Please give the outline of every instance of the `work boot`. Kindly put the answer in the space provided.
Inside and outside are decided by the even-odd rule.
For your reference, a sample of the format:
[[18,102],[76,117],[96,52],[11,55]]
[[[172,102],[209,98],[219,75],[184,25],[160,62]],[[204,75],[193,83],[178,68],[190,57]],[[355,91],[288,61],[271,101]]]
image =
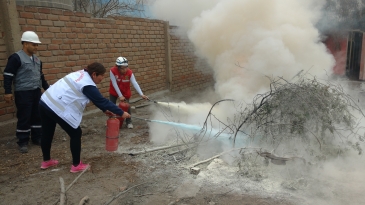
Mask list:
[[128,130],[129,129],[133,129],[133,125],[134,124],[130,123],[128,124],[127,125]]
[[19,148],[20,153],[28,153],[28,150],[27,145],[21,145]]

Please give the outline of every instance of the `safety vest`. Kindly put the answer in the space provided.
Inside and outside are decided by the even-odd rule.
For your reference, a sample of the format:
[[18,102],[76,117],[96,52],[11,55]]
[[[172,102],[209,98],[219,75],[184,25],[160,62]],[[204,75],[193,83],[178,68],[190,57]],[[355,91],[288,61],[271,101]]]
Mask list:
[[22,50],[19,51],[15,53],[20,57],[21,65],[18,69],[14,80],[14,90],[17,91],[21,91],[34,90],[42,87],[40,68],[41,63],[37,56],[35,55],[32,56],[33,60],[31,60],[29,56]]
[[[123,96],[128,99],[131,97],[130,80],[131,77],[133,72],[132,71],[132,70],[128,68],[125,74],[123,75],[120,73],[117,66],[115,66],[111,68],[111,71],[114,75],[116,79],[117,83],[118,86]],[[110,84],[109,93],[114,96],[118,97],[118,95],[114,88],[112,84],[112,82],[110,82]]]
[[41,100],[61,118],[71,126],[76,129],[80,125],[82,118],[83,112],[89,100],[82,92],[83,87],[90,85],[96,86],[91,77],[87,72],[83,70],[78,71],[74,72],[67,75],[48,88],[41,96]]

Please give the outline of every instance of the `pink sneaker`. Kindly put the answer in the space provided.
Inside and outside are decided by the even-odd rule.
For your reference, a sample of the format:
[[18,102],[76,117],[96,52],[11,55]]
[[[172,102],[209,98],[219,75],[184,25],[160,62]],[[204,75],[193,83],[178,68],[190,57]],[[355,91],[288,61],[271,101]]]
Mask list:
[[80,160],[80,164],[76,166],[72,165],[70,171],[70,172],[74,173],[81,172],[90,167],[90,165],[88,164],[83,164]]
[[58,165],[59,161],[58,163],[58,160],[51,159],[47,161],[43,161],[41,164],[41,168],[40,166],[41,169],[46,169],[50,167],[52,167]]

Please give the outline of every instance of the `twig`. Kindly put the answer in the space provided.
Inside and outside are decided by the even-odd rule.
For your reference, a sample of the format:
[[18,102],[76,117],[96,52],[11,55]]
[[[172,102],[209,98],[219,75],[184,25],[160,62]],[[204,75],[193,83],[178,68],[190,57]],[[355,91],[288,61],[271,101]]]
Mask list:
[[61,189],[60,198],[60,205],[64,205],[65,203],[65,190],[64,181],[62,177],[59,177],[60,185]]
[[126,190],[123,191],[118,194],[112,198],[107,202],[103,205],[108,205],[113,201],[123,194],[129,191],[134,188],[147,183],[149,182],[143,182],[145,183],[138,184],[131,187]]
[[[185,143],[176,145],[168,146],[160,147],[148,150],[141,151],[132,153],[127,153],[132,156],[133,156],[141,154],[143,154],[156,151],[168,149],[181,146],[185,145],[194,144],[193,142],[191,143]],[[121,153],[124,154],[128,154],[126,153]]]
[[208,118],[209,118],[214,107],[220,103],[220,102],[229,101],[235,101],[231,99],[222,99],[224,100],[220,100],[214,103],[209,111],[209,113],[208,113],[206,118],[204,122],[203,128],[202,129],[202,133],[204,129],[206,133],[207,124],[208,122]]
[[227,153],[237,150],[243,149],[245,148],[235,148],[230,150],[229,150],[221,153],[210,158],[196,163],[189,166],[188,167],[189,169],[196,166],[210,161],[215,159],[216,158],[217,158]]
[[168,154],[170,156],[178,153],[183,152],[190,149],[197,147],[198,146],[191,146],[193,147],[188,147],[184,149],[173,152]]
[[153,195],[153,193],[145,193],[147,194],[135,195],[133,196],[135,197],[140,197],[148,195]]
[[[322,146],[320,141],[319,139],[311,130],[306,127],[302,125],[296,124],[298,125],[294,125],[297,126],[301,127],[305,129],[313,135],[316,139],[319,144],[319,150],[320,148],[320,151]],[[293,124],[287,123],[279,123],[275,124],[267,125],[270,126],[285,125],[289,125],[294,126]]]
[[83,197],[79,203],[79,205],[84,205],[88,203],[89,202],[89,198],[90,197],[86,196],[84,198]]
[[263,151],[265,152],[257,151],[257,154],[266,159],[268,158],[269,159],[274,160],[278,160],[282,162],[284,162],[295,159],[300,159],[305,163],[303,164],[307,164],[306,160],[304,158],[300,157],[292,156],[294,157],[279,157],[269,152]]
[[90,169],[90,166],[87,166],[89,167],[84,170],[83,170],[82,174],[81,172],[77,178],[75,178],[75,180],[67,187],[65,192],[67,192],[79,178],[89,169]]
[[180,199],[178,199],[176,200],[171,202],[167,205],[173,205],[180,201]]
[[[84,173],[91,167],[89,165],[89,167],[85,169],[82,173],[80,173],[78,177],[76,177],[74,181],[66,188],[65,193],[70,189],[73,185],[83,174]],[[61,199],[56,199],[58,200],[54,202],[53,205],[56,205],[60,200]]]
[[64,168],[56,168],[58,169],[54,169],[47,171],[43,171],[29,175],[29,176],[33,176],[42,174],[46,174],[50,172],[53,172],[62,170]]
[[176,163],[177,162],[179,161],[177,161],[175,156],[173,156],[173,157]]

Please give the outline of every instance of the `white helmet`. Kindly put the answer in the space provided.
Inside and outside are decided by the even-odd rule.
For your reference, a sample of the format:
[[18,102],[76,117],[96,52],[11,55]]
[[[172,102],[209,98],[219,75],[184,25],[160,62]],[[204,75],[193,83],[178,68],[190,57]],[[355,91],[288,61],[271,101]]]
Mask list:
[[23,41],[28,42],[36,43],[40,44],[41,42],[39,40],[38,36],[35,32],[31,31],[27,31],[23,33],[21,40],[23,43]]
[[116,65],[119,66],[128,66],[128,60],[124,57],[118,57],[116,61]]

